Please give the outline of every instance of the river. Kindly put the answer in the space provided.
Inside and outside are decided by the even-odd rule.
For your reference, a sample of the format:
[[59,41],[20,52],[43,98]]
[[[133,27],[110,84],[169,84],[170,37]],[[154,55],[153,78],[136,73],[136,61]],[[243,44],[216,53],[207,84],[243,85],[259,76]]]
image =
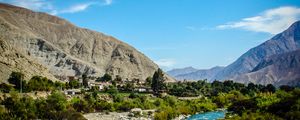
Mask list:
[[225,115],[227,111],[223,110],[221,111],[216,111],[201,113],[193,115],[186,119],[189,120],[215,120],[225,118]]

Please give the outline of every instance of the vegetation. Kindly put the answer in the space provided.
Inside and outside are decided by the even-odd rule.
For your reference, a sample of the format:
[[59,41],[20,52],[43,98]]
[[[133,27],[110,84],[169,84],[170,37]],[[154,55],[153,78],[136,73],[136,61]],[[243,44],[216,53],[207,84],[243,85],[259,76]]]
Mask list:
[[90,85],[88,85],[89,80],[86,74],[83,74],[82,77],[83,86],[86,88]]
[[112,81],[112,76],[106,73],[107,74],[105,74],[101,77],[100,77],[95,81],[102,82],[100,81],[105,82]]
[[272,119],[277,120],[275,119],[281,120],[285,119],[290,120],[299,120],[300,118],[300,89],[295,89],[291,91],[287,91],[279,90],[274,93],[261,93],[253,97],[245,99],[238,100],[233,102],[231,106],[228,107],[228,110],[232,112],[232,114],[236,114],[238,116],[236,116],[231,119],[246,119],[250,118],[257,119]]
[[19,72],[12,72],[8,80],[9,83],[13,84],[15,89],[18,90],[20,90],[21,93],[23,88],[24,89],[26,85],[26,81],[24,79],[24,74]]
[[6,107],[1,107],[0,114],[0,119],[36,119],[40,118],[55,119],[70,119],[81,120],[85,119],[82,115],[82,114],[75,111],[70,106],[67,101],[65,95],[59,92],[54,92],[49,96],[45,99],[42,98],[34,99],[32,97],[26,96],[21,97],[18,93],[12,92],[11,91],[10,96],[11,97],[6,97],[2,100],[0,101],[2,105]]
[[164,81],[164,76],[163,71],[159,68],[154,74],[152,80],[151,87],[153,91],[155,94],[158,94],[164,91],[162,90],[165,90],[165,86],[166,88]]
[[[149,109],[155,109],[154,119],[159,120],[165,120],[172,119],[180,115],[189,115],[201,112],[212,111],[218,108],[226,108],[228,112],[225,119],[251,119],[298,120],[300,112],[300,89],[289,86],[281,86],[277,89],[272,85],[258,85],[251,83],[247,85],[242,84],[231,81],[214,81],[210,83],[205,80],[190,82],[164,83],[164,75],[159,68],[153,76],[148,78],[144,84],[146,86],[151,86],[155,95],[165,92],[169,95],[163,96],[154,96],[150,93],[140,93],[134,92],[136,80],[126,83],[122,86],[112,84],[100,93],[97,88],[93,88],[89,91],[82,92],[80,95],[69,97],[65,96],[61,90],[76,88],[87,87],[87,84],[83,82],[83,86],[76,80],[72,80],[68,83],[54,82],[42,76],[35,76],[26,82],[22,73],[17,72],[13,72],[9,78],[9,84],[4,83],[0,84],[0,91],[4,93],[9,93],[4,95],[0,101],[0,119],[85,119],[82,115],[83,113],[98,112],[122,112],[129,111],[134,108]],[[49,91],[52,93],[46,97],[40,97],[34,98],[24,94],[24,92],[35,92],[38,91]],[[114,81],[119,84],[122,79],[117,76]],[[112,82],[108,74],[102,77],[105,82],[108,78]],[[83,80],[89,77],[83,76]],[[181,99],[182,97],[189,99]],[[23,93],[20,93],[21,89]]]

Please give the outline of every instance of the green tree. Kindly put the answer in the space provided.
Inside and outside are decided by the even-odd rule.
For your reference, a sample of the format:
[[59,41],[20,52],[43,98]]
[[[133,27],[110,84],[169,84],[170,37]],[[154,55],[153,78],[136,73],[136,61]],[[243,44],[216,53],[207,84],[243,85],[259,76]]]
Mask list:
[[89,86],[88,83],[89,82],[88,78],[86,74],[83,74],[82,77],[83,86],[86,88]]
[[133,91],[134,89],[134,83],[132,82],[126,82],[125,87],[124,85],[124,90],[127,91]]
[[147,77],[146,79],[145,86],[151,86],[152,82],[152,77]]
[[23,88],[24,90],[26,83],[26,81],[24,79],[24,74],[20,72],[12,72],[8,80],[8,82],[15,85],[14,88],[18,90],[20,90],[21,93]]
[[47,91],[55,89],[55,87],[54,83],[50,80],[49,81],[46,77],[38,76],[33,76],[29,81],[27,85],[26,84],[26,89],[28,92],[31,91]]
[[118,75],[115,76],[117,77],[113,80],[116,81],[118,83],[122,82],[122,78]]
[[265,92],[270,92],[274,93],[276,90],[275,86],[271,85],[273,84],[269,84],[262,90]]
[[0,91],[5,93],[9,93],[13,88],[12,86],[5,83],[1,83],[3,84],[0,84]]
[[67,100],[64,94],[60,92],[56,91],[54,92],[49,96],[48,96],[46,101],[49,107],[50,108],[51,108],[50,110],[62,111],[66,110],[67,102]]
[[165,86],[164,80],[164,76],[163,71],[159,68],[154,74],[152,78],[152,82],[151,87],[154,93],[161,93],[164,89],[165,91],[166,84]]
[[112,76],[109,74],[105,73],[102,77],[98,77],[96,80],[96,82],[105,82],[112,81]]
[[80,86],[80,84],[78,80],[71,80],[69,83],[69,87],[72,88],[79,88]]

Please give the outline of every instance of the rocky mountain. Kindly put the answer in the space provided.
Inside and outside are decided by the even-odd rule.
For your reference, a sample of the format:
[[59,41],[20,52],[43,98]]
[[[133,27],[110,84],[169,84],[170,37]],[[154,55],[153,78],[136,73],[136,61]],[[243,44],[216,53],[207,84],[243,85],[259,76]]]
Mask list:
[[272,38],[261,44],[251,49],[245,53],[234,62],[231,64],[223,68],[212,70],[213,69],[205,70],[199,70],[194,72],[173,76],[177,79],[182,80],[182,79],[193,80],[205,79],[212,80],[223,80],[230,79],[239,82],[246,83],[250,82],[262,84],[268,84],[272,83],[276,85],[289,84],[298,84],[300,72],[298,63],[299,59],[300,39],[300,21],[298,21],[293,24],[286,30],[276,35]]
[[281,54],[278,54],[267,57],[263,60],[249,73],[243,74],[232,78],[238,82],[245,83],[253,82],[251,83],[264,84],[273,84],[278,86],[281,85],[286,84],[290,85],[297,86],[297,82],[300,82],[300,49],[298,49],[298,50]]
[[234,62],[226,67],[216,75],[213,79],[223,80],[225,79],[229,79],[233,78],[238,75],[250,72],[265,58],[272,55],[284,53],[296,50],[300,48],[300,21],[298,21],[293,24],[286,30],[281,33],[278,34],[269,40],[256,47],[253,48],[248,51],[240,57]]
[[186,67],[184,68],[173,69],[169,71],[166,72],[170,75],[172,76],[176,76],[175,77],[179,75],[191,73],[196,71],[199,70],[192,67]]
[[[186,73],[176,74],[178,75],[174,76],[177,80],[204,80],[202,79],[212,80],[212,76],[213,77],[220,71],[225,67],[221,67],[217,66],[218,67],[214,67],[210,69],[206,69],[198,70]],[[171,73],[170,75],[172,75]]]
[[[143,54],[138,51],[129,45],[115,38],[102,33],[78,27],[67,21],[58,17],[39,12],[35,12],[27,9],[10,5],[0,3],[0,35],[1,41],[0,74],[2,80],[6,80],[11,71],[21,71],[29,75],[27,77],[34,75],[41,75],[55,79],[64,79],[68,76],[80,76],[83,74],[87,74],[91,76],[101,76],[106,73],[112,74],[114,76],[119,75],[124,79],[137,79],[144,80],[148,77],[153,75],[154,71],[158,69],[157,65]],[[173,79],[166,74],[168,81],[173,81]]]

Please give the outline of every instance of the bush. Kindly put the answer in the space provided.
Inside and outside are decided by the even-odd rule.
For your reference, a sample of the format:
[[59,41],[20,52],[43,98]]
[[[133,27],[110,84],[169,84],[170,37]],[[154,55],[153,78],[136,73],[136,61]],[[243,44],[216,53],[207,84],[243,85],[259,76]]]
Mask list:
[[5,93],[9,93],[12,89],[13,91],[13,87],[12,86],[5,83],[1,83],[3,84],[0,84],[0,91]]

